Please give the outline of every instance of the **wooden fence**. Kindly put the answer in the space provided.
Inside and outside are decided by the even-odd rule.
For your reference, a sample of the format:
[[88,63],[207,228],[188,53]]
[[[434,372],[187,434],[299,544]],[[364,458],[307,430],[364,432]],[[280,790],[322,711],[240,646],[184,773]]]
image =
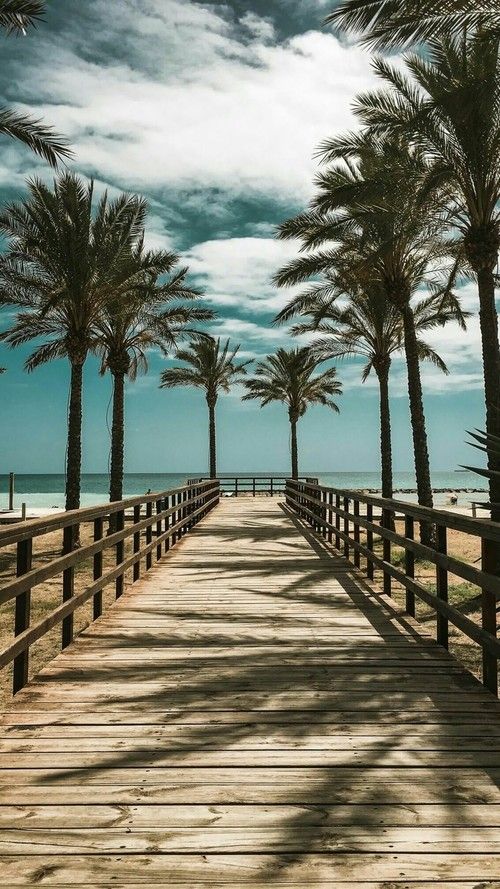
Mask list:
[[[74,634],[74,611],[93,598],[92,620],[98,619],[103,609],[103,588],[114,582],[116,598],[122,596],[126,572],[130,570],[133,583],[140,579],[141,571],[148,571],[164,552],[173,546],[209,511],[218,504],[220,495],[219,482],[212,480],[104,505],[60,513],[52,517],[37,519],[0,529],[0,556],[9,548],[16,547],[16,577],[0,587],[0,607],[15,600],[13,633],[14,639],[0,654],[0,669],[13,662],[13,688],[14,694],[28,682],[30,646],[58,624],[62,625],[62,649],[70,644]],[[38,585],[61,575],[61,603],[35,625],[29,621],[33,591]],[[60,530],[62,534],[61,555],[33,569],[33,540]],[[84,561],[93,559],[93,582],[75,595],[75,571]],[[110,551],[114,554],[113,567],[103,572],[103,555]],[[92,542],[81,545],[82,529],[91,524]],[[125,544],[128,539],[132,546],[132,553],[125,558]]]
[[[374,579],[376,569],[382,570],[383,592],[390,596],[392,579],[399,582],[406,590],[406,613],[415,617],[415,597],[435,610],[437,621],[437,642],[448,649],[449,622],[482,648],[482,673],[484,686],[498,696],[498,659],[500,655],[500,641],[497,637],[497,602],[500,598],[500,523],[467,517],[444,510],[430,509],[414,504],[362,494],[358,492],[309,484],[289,479],[286,486],[286,499],[288,506],[307,522],[340,552],[358,568],[364,567],[369,580]],[[449,572],[476,586],[481,590],[481,624],[476,623],[448,602],[448,578]],[[447,530],[455,530],[479,538],[481,542],[480,568],[447,554]],[[435,565],[436,593],[415,579],[415,559],[422,558]],[[430,547],[415,540],[415,524],[429,525],[434,529],[435,543]],[[391,562],[391,553],[394,544],[404,549],[404,571]],[[382,554],[374,553],[374,541],[377,537],[382,543]],[[404,522],[404,533],[399,531],[397,519]]]

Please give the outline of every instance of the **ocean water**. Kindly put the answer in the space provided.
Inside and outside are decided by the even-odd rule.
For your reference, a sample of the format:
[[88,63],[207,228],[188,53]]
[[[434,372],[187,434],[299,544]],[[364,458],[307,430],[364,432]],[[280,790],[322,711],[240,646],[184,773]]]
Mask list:
[[[29,509],[57,507],[64,508],[64,495],[65,479],[63,474],[20,474],[15,476],[15,494],[14,507],[19,508],[24,501]],[[165,491],[185,484],[187,479],[205,476],[203,472],[185,473],[131,473],[126,475],[124,481],[124,497],[130,497],[144,493],[150,489],[154,491]],[[459,495],[459,503],[467,504],[470,499],[486,499],[486,489],[484,481],[479,475],[466,471],[437,471],[432,474],[433,488],[459,492],[462,488],[481,492],[477,496],[464,493]],[[301,470],[301,474],[318,478],[322,485],[348,489],[366,489],[376,491],[380,489],[380,476],[378,472],[320,472],[316,470],[306,471]],[[108,498],[109,476],[103,474],[83,474],[81,505],[86,506],[107,502]],[[394,472],[394,487],[407,492],[415,488],[415,477],[413,472]],[[221,478],[262,476],[287,477],[286,471],[282,473],[263,470],[259,472],[220,473]],[[0,509],[8,507],[9,476],[0,474]],[[443,504],[449,500],[449,494],[436,493],[435,498],[436,505]],[[411,493],[398,494],[399,499],[416,499]]]

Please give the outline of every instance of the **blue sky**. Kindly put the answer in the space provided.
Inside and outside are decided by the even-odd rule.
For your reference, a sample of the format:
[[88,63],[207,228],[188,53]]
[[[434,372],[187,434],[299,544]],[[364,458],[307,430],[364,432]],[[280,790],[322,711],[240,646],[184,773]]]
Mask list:
[[[270,327],[275,312],[291,297],[291,292],[277,292],[269,282],[274,270],[296,254],[296,245],[273,240],[275,224],[304,207],[312,193],[315,147],[323,138],[353,126],[351,103],[356,94],[374,83],[368,54],[357,47],[343,45],[320,24],[329,4],[323,0],[273,0],[194,3],[187,0],[86,0],[50,0],[48,20],[25,39],[2,39],[1,99],[41,115],[72,140],[75,150],[74,170],[95,178],[99,189],[140,191],[151,203],[149,243],[180,250],[219,317],[212,325],[213,333],[240,343],[244,357],[259,357],[288,342],[287,330]],[[9,369],[1,378],[0,472],[61,472],[64,465],[68,371],[63,361],[26,375],[22,368],[27,351],[10,352],[0,345],[0,363]],[[149,373],[127,389],[127,471],[204,471],[207,463],[205,404],[199,394],[185,390],[161,392],[156,385],[164,360],[152,353]],[[431,458],[434,469],[451,469],[472,457],[464,442],[466,429],[483,424],[479,330],[474,316],[465,335],[452,326],[431,336],[452,371],[448,378],[429,366],[424,372]],[[319,408],[309,411],[301,427],[301,464],[307,470],[378,469],[378,406],[375,380],[361,385],[358,364],[351,362],[338,366],[345,388],[340,416]],[[288,469],[288,426],[285,411],[278,406],[263,409],[240,401],[238,390],[219,402],[219,450],[221,471]],[[84,470],[100,472],[107,469],[109,446],[106,413],[110,396],[110,380],[98,378],[96,362],[89,359],[85,377]],[[25,176],[36,174],[51,179],[51,172],[15,142],[2,141],[0,159],[0,201],[23,196]],[[404,365],[398,358],[393,369],[392,392],[395,470],[412,468]],[[475,288],[471,283],[463,289],[464,307],[476,311]]]

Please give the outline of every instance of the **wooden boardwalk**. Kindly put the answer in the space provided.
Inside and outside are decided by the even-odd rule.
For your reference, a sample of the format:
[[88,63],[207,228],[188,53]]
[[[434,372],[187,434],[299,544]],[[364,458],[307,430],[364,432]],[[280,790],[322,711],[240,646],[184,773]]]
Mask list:
[[3,886],[96,886],[235,887],[312,886],[319,889],[357,883],[368,889],[500,887],[500,709],[496,701],[410,620],[388,606],[275,500],[225,500],[181,544],[18,695],[0,727],[0,861]]

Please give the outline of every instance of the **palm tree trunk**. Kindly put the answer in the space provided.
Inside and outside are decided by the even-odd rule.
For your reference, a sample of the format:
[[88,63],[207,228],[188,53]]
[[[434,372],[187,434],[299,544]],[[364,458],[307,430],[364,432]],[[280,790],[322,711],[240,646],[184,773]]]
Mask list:
[[80,508],[81,462],[82,399],[83,363],[71,363],[70,396],[67,448],[66,481],[66,511]]
[[110,491],[110,502],[123,500],[124,441],[124,373],[117,372],[113,374],[113,409],[111,443]]
[[[486,432],[491,435],[500,435],[500,349],[498,335],[498,319],[495,301],[495,288],[493,272],[488,268],[481,268],[477,273],[480,308],[479,312],[481,336],[486,409]],[[500,477],[489,479],[489,493],[490,501],[493,505],[491,516],[493,520],[500,521]],[[500,457],[489,453],[488,468],[495,471],[500,471]]]
[[297,430],[297,420],[290,420],[291,428],[291,476],[294,480],[298,478],[298,453]]
[[213,404],[209,404],[209,446],[210,474],[211,479],[217,477],[216,458],[216,428],[215,407],[215,403]]
[[380,370],[378,374],[380,393],[380,436],[381,456],[382,496],[386,498],[393,498],[393,491],[392,455],[391,424],[389,394],[389,373],[385,370]]
[[[413,440],[415,469],[419,504],[433,509],[433,498],[431,480],[426,428],[421,381],[417,339],[415,331],[414,316],[411,308],[408,304],[403,311],[404,337],[405,352],[408,376],[408,389]],[[423,544],[431,545],[433,541],[433,534],[431,525],[422,523],[420,536]]]

